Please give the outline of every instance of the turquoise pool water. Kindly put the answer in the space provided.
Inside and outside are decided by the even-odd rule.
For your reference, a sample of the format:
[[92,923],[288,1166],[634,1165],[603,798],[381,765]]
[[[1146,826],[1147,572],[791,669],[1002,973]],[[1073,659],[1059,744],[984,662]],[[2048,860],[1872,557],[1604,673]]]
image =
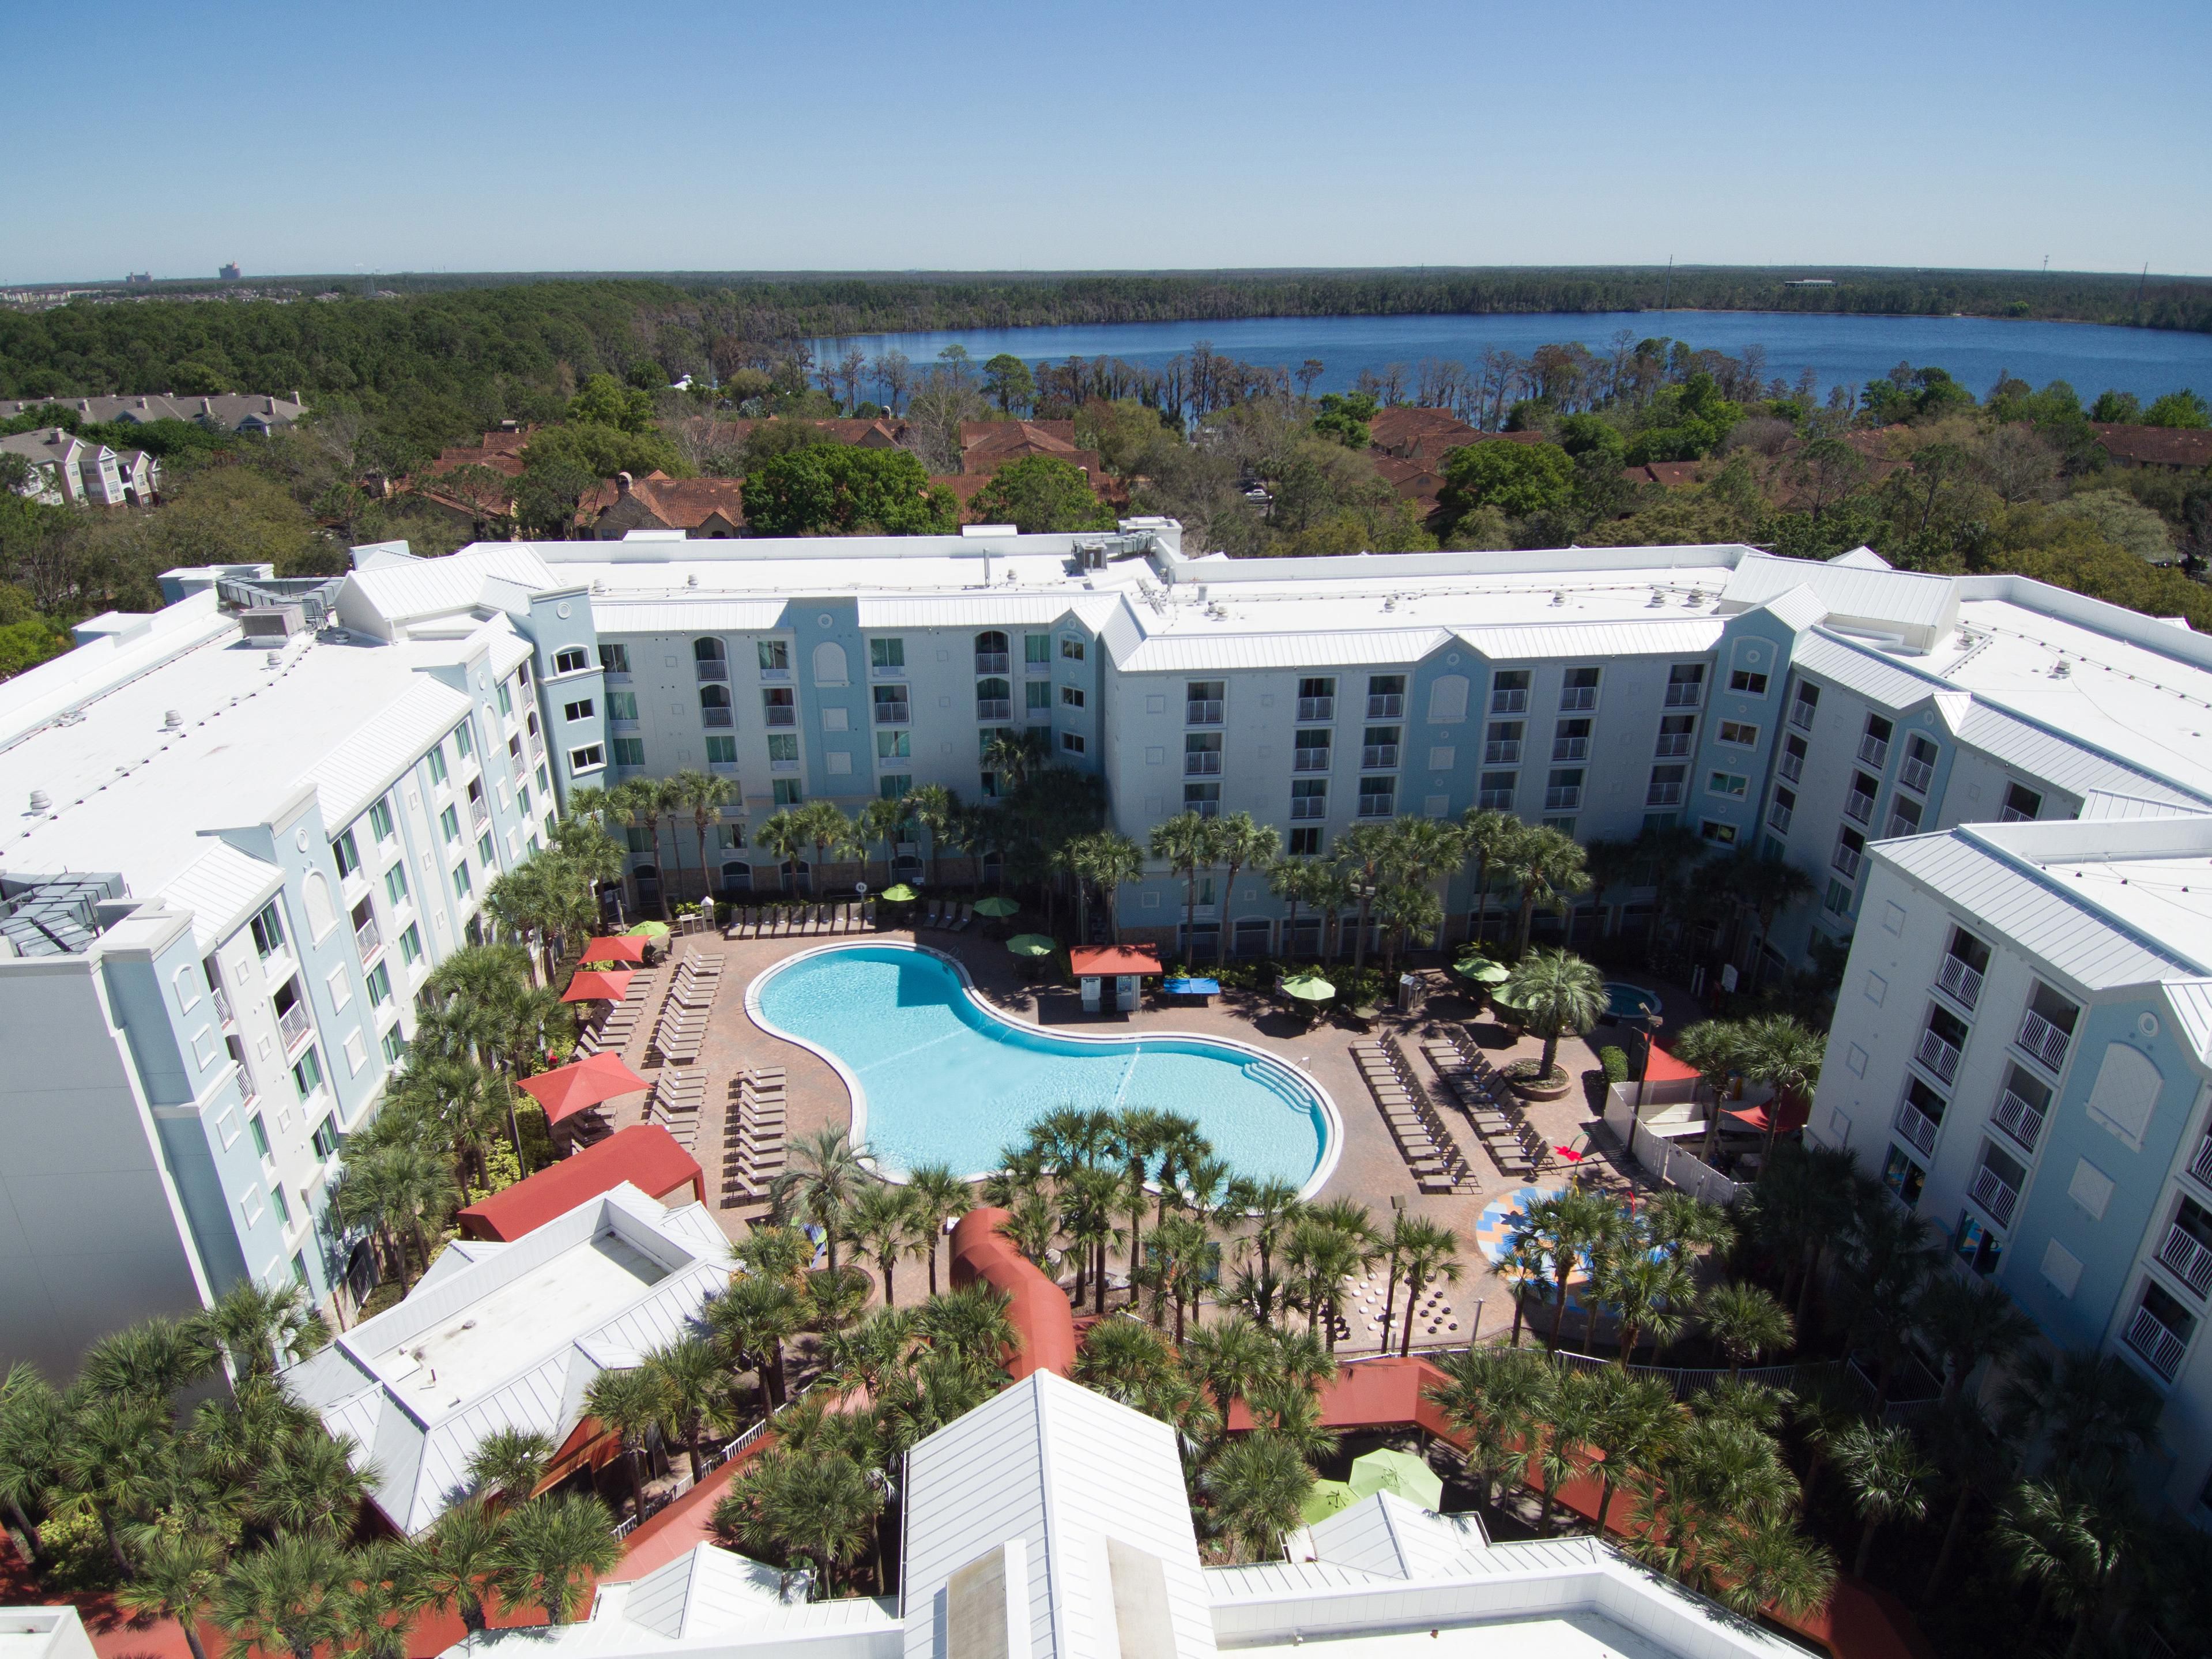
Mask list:
[[1607,999],[1609,1016],[1615,1020],[1641,1018],[1647,1011],[1656,1011],[1662,1005],[1662,1000],[1657,994],[1628,982],[1606,981],[1604,987]]
[[768,971],[749,989],[748,1007],[763,1024],[839,1062],[866,1098],[859,1133],[885,1167],[896,1173],[933,1161],[970,1175],[1000,1167],[1000,1152],[1042,1115],[1061,1107],[1113,1109],[1139,1106],[1178,1112],[1195,1119],[1219,1156],[1246,1176],[1279,1177],[1302,1188],[1316,1175],[1329,1151],[1329,1110],[1300,1075],[1266,1056],[1206,1038],[1164,1036],[1094,1041],[1064,1036],[1002,1018],[978,1006],[952,965],[925,951],[857,945],[799,957]]

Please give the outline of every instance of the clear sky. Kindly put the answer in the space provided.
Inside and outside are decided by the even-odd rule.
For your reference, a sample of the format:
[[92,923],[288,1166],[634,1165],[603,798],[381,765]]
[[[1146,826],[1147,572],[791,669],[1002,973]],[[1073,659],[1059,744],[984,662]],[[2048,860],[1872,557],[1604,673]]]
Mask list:
[[1686,262],[2036,267],[2212,273],[2212,2],[2195,0],[1686,3],[1347,3],[1346,0],[1173,0],[1073,7],[1048,0],[748,3],[232,3],[118,0],[113,4],[8,7],[0,86],[18,161],[0,232],[0,282],[209,276],[226,259],[252,273],[423,270],[1035,269]]

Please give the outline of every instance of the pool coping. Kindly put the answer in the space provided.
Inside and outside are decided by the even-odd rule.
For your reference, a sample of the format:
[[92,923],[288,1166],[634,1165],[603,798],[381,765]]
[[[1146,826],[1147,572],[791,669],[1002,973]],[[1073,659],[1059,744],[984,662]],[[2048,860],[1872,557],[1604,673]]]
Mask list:
[[[920,943],[892,939],[863,941],[848,939],[798,951],[759,970],[745,986],[744,1006],[748,1018],[762,1030],[805,1050],[827,1064],[846,1085],[851,1102],[851,1143],[865,1146],[867,1119],[867,1094],[859,1079],[836,1054],[773,1023],[762,1010],[760,988],[775,975],[803,959],[857,949],[905,951],[932,957],[952,968],[970,1002],[987,1017],[1014,1029],[1080,1043],[1125,1044],[1170,1039],[1220,1046],[1282,1067],[1310,1090],[1322,1108],[1327,1133],[1321,1159],[1297,1192],[1300,1201],[1310,1201],[1334,1175],[1341,1158],[1346,1133],[1343,1116],[1326,1086],[1297,1063],[1257,1045],[1208,1033],[1166,1030],[1124,1036],[1064,1030],[1017,1018],[995,1006],[978,991],[969,970],[958,957]],[[878,1171],[886,1179],[903,1185],[907,1172],[878,1164]],[[963,1177],[971,1183],[985,1179],[992,1171],[979,1171]]]

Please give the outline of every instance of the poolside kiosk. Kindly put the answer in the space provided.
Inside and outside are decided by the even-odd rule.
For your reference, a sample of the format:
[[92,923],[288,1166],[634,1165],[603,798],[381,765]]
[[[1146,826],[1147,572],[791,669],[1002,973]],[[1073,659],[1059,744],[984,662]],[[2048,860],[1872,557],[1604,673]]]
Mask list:
[[1153,946],[1140,946],[1079,947],[1070,951],[1071,969],[1079,980],[1083,1006],[1086,1012],[1102,1012],[1104,980],[1110,977],[1114,982],[1112,1012],[1133,1012],[1138,1006],[1141,979],[1162,975],[1163,969]]

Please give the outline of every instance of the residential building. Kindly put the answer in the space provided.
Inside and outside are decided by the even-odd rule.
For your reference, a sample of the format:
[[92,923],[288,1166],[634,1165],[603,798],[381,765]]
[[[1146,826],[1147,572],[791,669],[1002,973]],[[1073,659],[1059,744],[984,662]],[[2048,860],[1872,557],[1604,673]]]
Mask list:
[[0,453],[21,456],[29,470],[19,493],[48,504],[119,506],[132,501],[132,491],[143,478],[147,496],[158,486],[158,465],[141,452],[132,452],[132,469],[127,476],[122,459],[106,445],[85,441],[63,428],[57,427],[0,437]]
[[74,410],[83,422],[143,423],[162,419],[185,420],[217,430],[266,434],[289,429],[306,411],[298,392],[288,395],[227,393],[191,396],[169,393],[130,394],[76,398],[44,398],[0,400],[0,419],[8,419],[55,404]]
[[2148,466],[2178,471],[2198,471],[2212,465],[2212,430],[2159,427],[2138,424],[2092,423],[2098,442],[2112,462],[2121,466]]
[[657,471],[635,482],[626,471],[584,497],[578,507],[575,522],[580,531],[599,540],[617,540],[634,531],[672,531],[703,539],[726,539],[744,533],[743,482],[726,478],[674,479]]

